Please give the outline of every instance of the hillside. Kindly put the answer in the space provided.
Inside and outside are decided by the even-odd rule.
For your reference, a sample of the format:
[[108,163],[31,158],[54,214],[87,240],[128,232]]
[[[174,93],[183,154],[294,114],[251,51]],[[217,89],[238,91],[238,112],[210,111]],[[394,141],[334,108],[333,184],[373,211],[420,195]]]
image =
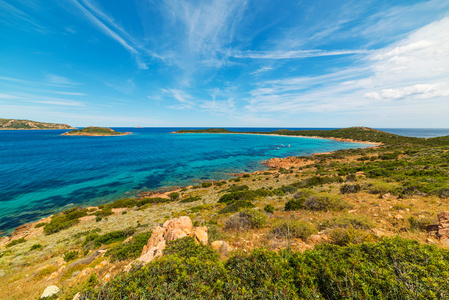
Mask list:
[[30,130],[35,129],[75,129],[75,128],[69,125],[65,124],[61,124],[47,123],[27,120],[7,119],[1,119],[0,117],[0,130],[21,130],[26,129]]
[[125,133],[121,132],[117,132],[110,128],[100,127],[87,127],[82,129],[70,131],[62,134],[62,135],[67,136],[113,136],[124,135],[131,134],[128,132]]
[[407,145],[426,145],[430,146],[435,145],[449,145],[449,136],[424,139],[425,138],[408,137],[397,135],[366,127],[349,127],[351,128],[346,128],[331,130],[296,130],[298,131],[284,129],[268,132],[235,132],[224,129],[217,129],[213,128],[209,129],[191,130],[180,130],[176,133],[240,133],[255,134],[278,135],[294,136],[315,137],[341,139],[343,140],[354,141],[381,143],[388,146]]
[[[21,227],[11,236],[0,238],[0,299],[37,299],[48,285],[60,287],[59,299],[73,299],[76,293],[81,292],[81,299],[120,299],[125,294],[131,299],[433,299],[448,299],[447,271],[449,258],[449,214],[441,214],[449,206],[449,145],[427,145],[425,139],[411,139],[368,129],[355,128],[332,133],[342,138],[351,138],[347,132],[357,133],[362,140],[378,138],[384,143],[381,147],[341,150],[332,153],[281,159],[277,167],[221,181],[206,181],[194,186],[174,189],[165,193],[146,193],[97,207],[71,208],[61,213]],[[197,245],[189,236],[168,243],[161,258],[129,270],[130,265],[147,250],[155,229],[180,216],[188,216],[195,227],[207,227],[208,245]],[[448,138],[437,138],[438,143],[444,144]],[[311,132],[311,137],[325,133]],[[288,168],[281,164],[288,161]]]

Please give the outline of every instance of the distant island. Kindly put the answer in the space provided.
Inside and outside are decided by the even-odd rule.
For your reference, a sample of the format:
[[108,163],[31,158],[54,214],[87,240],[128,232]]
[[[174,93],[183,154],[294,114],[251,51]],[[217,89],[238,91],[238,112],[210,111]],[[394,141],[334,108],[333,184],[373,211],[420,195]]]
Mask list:
[[46,129],[44,130],[53,129],[76,129],[76,128],[66,124],[62,124],[48,123],[34,121],[28,120],[8,119],[4,119],[0,118],[0,130],[39,130]]
[[62,135],[67,136],[112,136],[125,135],[132,134],[129,132],[124,132],[126,133],[121,132],[117,132],[110,128],[102,127],[94,127],[90,126],[92,127],[87,127],[82,129],[70,131],[62,134]]

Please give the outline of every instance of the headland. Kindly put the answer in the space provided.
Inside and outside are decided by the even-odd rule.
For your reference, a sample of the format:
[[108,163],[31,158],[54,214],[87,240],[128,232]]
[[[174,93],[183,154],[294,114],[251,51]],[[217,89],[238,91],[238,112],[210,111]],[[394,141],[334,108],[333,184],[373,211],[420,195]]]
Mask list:
[[60,124],[40,122],[27,120],[9,119],[4,119],[0,118],[0,130],[49,130],[54,129],[52,130],[61,129],[76,129],[76,128],[66,124]]

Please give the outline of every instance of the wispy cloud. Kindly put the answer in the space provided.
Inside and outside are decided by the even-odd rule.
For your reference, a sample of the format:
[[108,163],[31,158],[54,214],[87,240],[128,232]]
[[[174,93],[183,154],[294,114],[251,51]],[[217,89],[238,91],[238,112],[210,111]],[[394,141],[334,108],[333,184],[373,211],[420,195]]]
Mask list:
[[153,58],[163,59],[161,56],[150,50],[145,47],[142,42],[132,36],[111,17],[92,1],[86,0],[71,0],[72,3],[83,13],[87,20],[100,30],[100,31],[117,42],[122,46],[135,58],[137,66],[141,69],[147,69],[148,67],[145,61],[145,56],[149,56]]
[[238,58],[265,59],[293,59],[314,57],[329,56],[345,55],[360,54],[367,54],[371,52],[368,50],[338,50],[334,51],[316,50],[307,50],[285,51],[252,51],[236,52],[231,56]]
[[52,74],[47,74],[45,75],[47,83],[47,84],[57,86],[76,86],[80,84],[70,79],[65,77]]
[[[25,12],[21,9],[17,7],[17,2],[13,5],[9,3],[4,0],[0,0],[0,22],[12,24],[21,28],[25,30],[36,31],[40,33],[48,33],[48,29],[43,26],[34,18]],[[33,6],[33,3],[24,3],[27,5]]]
[[[374,51],[361,60],[361,66],[354,68],[348,68],[338,72],[312,77],[294,77],[260,82],[257,87],[251,91],[246,110],[253,112],[276,111],[288,113],[315,112],[344,112],[356,110],[369,112],[371,110],[393,113],[390,108],[402,107],[402,112],[415,111],[417,107],[421,107],[421,101],[432,101],[433,105],[440,104],[440,108],[448,108],[449,84],[449,31],[449,16],[441,20],[428,25],[411,34],[406,38],[388,47]],[[394,112],[401,113],[401,109]]]
[[182,109],[190,109],[194,107],[195,105],[194,100],[193,102],[193,97],[185,92],[177,89],[162,89],[161,91],[169,96],[179,102],[178,104],[169,106],[167,108],[179,110]]

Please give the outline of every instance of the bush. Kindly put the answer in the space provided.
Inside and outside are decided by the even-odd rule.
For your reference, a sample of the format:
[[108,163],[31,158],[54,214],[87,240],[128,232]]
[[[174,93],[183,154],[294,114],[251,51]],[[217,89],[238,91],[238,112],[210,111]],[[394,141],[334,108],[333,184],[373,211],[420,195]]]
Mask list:
[[272,205],[268,204],[264,207],[264,210],[265,212],[273,214],[274,212],[274,207]]
[[361,190],[361,186],[358,184],[350,185],[352,184],[345,184],[340,187],[340,193],[343,194],[356,193],[360,191]]
[[44,225],[44,233],[48,235],[55,233],[68,228],[78,223],[79,223],[79,218],[83,217],[87,215],[87,209],[83,209],[77,207],[70,209],[52,217],[51,222]]
[[374,224],[370,221],[368,217],[361,215],[355,215],[349,214],[347,215],[343,215],[330,219],[325,220],[320,226],[320,230],[328,228],[347,228],[352,227],[356,229],[369,229],[374,228]]
[[70,251],[68,252],[67,252],[63,255],[64,261],[68,262],[69,261],[76,259],[78,256],[78,251]]
[[374,235],[370,233],[360,229],[356,229],[352,227],[348,227],[346,228],[336,228],[330,231],[329,236],[329,242],[336,245],[343,246],[350,244],[360,244],[366,242],[373,242],[377,239]]
[[207,188],[212,186],[212,182],[202,182],[201,186],[204,188]]
[[389,192],[394,193],[395,190],[397,186],[395,184],[379,181],[375,181],[366,185],[365,188],[367,191],[373,194],[384,194]]
[[307,222],[296,220],[284,220],[279,224],[274,227],[269,233],[277,238],[289,239],[290,238],[299,238],[305,240],[313,234],[317,233],[317,230],[315,226],[309,222]]
[[417,242],[398,238],[387,238],[375,243],[351,244],[343,247],[329,244],[316,246],[313,250],[291,253],[287,256],[285,251],[280,253],[258,249],[247,253],[239,251],[225,261],[220,261],[209,247],[195,244],[191,238],[174,240],[168,247],[163,257],[146,265],[118,275],[105,285],[92,290],[85,290],[81,299],[122,299],[124,294],[129,299],[324,299],[336,300],[345,299],[447,299],[449,287],[447,277],[449,254],[448,250],[430,245],[422,245]]
[[6,245],[7,248],[14,246],[18,244],[26,242],[26,239],[22,237],[22,238],[15,240],[11,242]]
[[415,231],[426,231],[426,226],[429,225],[433,224],[433,222],[431,219],[427,218],[416,218],[412,216],[408,218],[408,221],[410,225],[410,230]]
[[42,222],[41,223],[37,223],[35,226],[35,228],[39,228],[45,226],[46,223]]
[[83,246],[90,247],[90,246],[99,247],[104,244],[104,245],[108,245],[112,243],[122,241],[124,240],[135,233],[135,229],[133,228],[126,228],[128,229],[118,231],[114,231],[107,233],[103,235],[99,235],[98,233],[93,233],[88,235],[85,240],[83,244]]
[[249,190],[249,187],[247,185],[243,185],[237,186],[239,185],[235,185],[230,187],[229,188],[224,190],[226,192],[231,192],[229,193],[235,192]]
[[304,209],[318,211],[339,211],[353,207],[348,203],[340,198],[342,197],[337,195],[333,195],[325,193],[321,193],[314,195],[310,196],[304,201],[303,205]]
[[39,250],[41,250],[43,247],[43,245],[39,244],[35,244],[31,246],[30,251]]
[[176,192],[171,192],[173,193],[169,193],[168,196],[171,200],[175,201],[179,199],[180,194]]
[[240,200],[228,205],[217,213],[221,214],[232,213],[237,212],[242,209],[245,208],[252,208],[256,206],[249,201],[241,200]]
[[293,199],[286,202],[284,209],[286,211],[294,211],[299,210],[303,208],[303,203],[305,202],[306,198],[303,197],[296,200]]
[[199,196],[190,196],[192,197],[188,197],[180,201],[182,203],[188,203],[197,201],[201,200],[201,197]]
[[108,250],[105,255],[110,257],[111,262],[127,260],[128,259],[133,259],[137,258],[141,255],[143,247],[146,245],[151,236],[151,232],[144,232],[146,233],[135,234],[129,242],[120,244]]
[[267,220],[267,216],[259,210],[251,209],[246,209],[234,215],[233,215],[227,219],[225,224],[225,228],[229,229],[260,228],[266,224]]

